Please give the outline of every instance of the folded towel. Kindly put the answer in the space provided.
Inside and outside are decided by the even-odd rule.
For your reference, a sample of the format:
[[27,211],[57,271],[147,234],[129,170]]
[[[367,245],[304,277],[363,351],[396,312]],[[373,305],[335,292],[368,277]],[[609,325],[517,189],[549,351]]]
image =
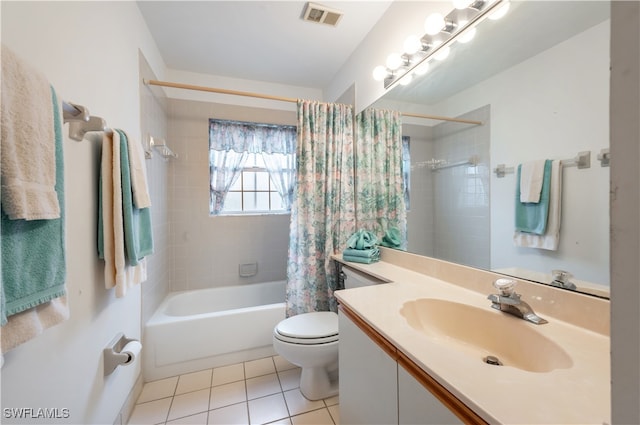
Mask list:
[[348,238],[347,243],[348,248],[363,250],[361,249],[368,249],[374,247],[377,243],[377,239],[376,235],[371,232],[362,229],[357,231]]
[[122,201],[124,225],[124,238],[128,264],[135,267],[141,259],[154,252],[153,243],[150,209],[145,207],[141,209],[134,206],[132,194],[132,183],[130,169],[129,149],[127,145],[130,144],[127,136],[123,130],[113,130],[119,133],[120,139],[120,149],[122,193]]
[[[8,317],[48,302],[65,294],[66,266],[65,262],[64,201],[64,168],[62,122],[58,100],[54,90],[49,88],[49,104],[54,112],[54,133],[55,145],[54,158],[56,166],[55,177],[55,192],[60,210],[60,217],[56,219],[40,220],[11,220],[7,214],[2,213],[0,226],[2,267],[1,266],[2,298],[0,321],[5,326]],[[2,196],[6,195],[3,188]]]
[[365,257],[351,256],[343,254],[343,260],[349,262],[353,262],[366,264],[370,264],[379,261],[379,258],[369,258]]
[[[123,189],[122,158],[121,150],[127,152],[128,148],[122,143],[119,131],[113,131],[113,135],[106,132],[103,135],[99,200],[100,209],[98,227],[98,251],[105,262],[105,285],[107,289],[115,288],[116,298],[125,296],[128,288],[146,280],[146,261],[138,260],[136,265],[128,264],[128,255],[125,245],[125,218],[123,197],[125,197]],[[128,205],[131,206],[131,192],[129,187]],[[133,257],[138,256],[134,252]]]
[[549,250],[557,250],[559,245],[561,217],[562,183],[562,167],[560,159],[552,161],[551,175],[549,209],[547,224],[545,233],[540,235],[515,231],[514,236],[514,242],[515,246],[537,248]]
[[379,258],[380,254],[380,250],[375,247],[370,249],[360,250],[348,248],[343,251],[343,255],[354,257],[371,258]]
[[2,208],[9,219],[14,220],[20,219],[29,220],[56,219],[60,217],[60,206],[56,191],[56,143],[54,129],[54,114],[51,104],[52,89],[47,81],[39,72],[20,60],[12,51],[3,45],[1,53],[1,94],[0,131]]
[[534,161],[526,162],[520,165],[520,202],[527,203],[538,203],[540,200],[543,182],[546,162],[545,160],[536,160]]
[[381,241],[380,245],[386,247],[395,248],[399,248],[402,244],[402,238],[401,233],[399,229],[395,227],[390,227],[385,233]]
[[[516,183],[515,214],[515,227],[517,231],[531,233],[540,235],[544,234],[546,230],[549,207],[549,198],[552,160],[545,160],[544,176],[541,195],[539,203],[524,203],[520,201],[520,185]],[[521,170],[521,166],[518,166],[517,177],[517,181],[520,182]]]
[[132,139],[130,135],[125,133],[127,140],[129,163],[129,167],[131,179],[131,184],[133,196],[133,205],[139,209],[151,207],[151,201],[149,193],[144,155],[144,151],[141,144]]

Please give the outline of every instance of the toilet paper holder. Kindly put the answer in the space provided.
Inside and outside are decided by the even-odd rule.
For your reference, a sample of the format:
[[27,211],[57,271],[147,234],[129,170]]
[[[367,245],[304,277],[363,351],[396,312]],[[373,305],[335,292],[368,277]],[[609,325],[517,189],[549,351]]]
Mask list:
[[103,351],[104,357],[104,376],[111,375],[118,365],[127,365],[132,363],[138,355],[142,346],[138,340],[126,337],[123,333],[119,333],[114,337]]

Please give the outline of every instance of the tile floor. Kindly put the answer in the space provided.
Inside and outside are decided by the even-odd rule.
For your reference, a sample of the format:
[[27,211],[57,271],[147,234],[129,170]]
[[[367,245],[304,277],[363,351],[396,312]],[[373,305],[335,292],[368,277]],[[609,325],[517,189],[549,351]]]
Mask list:
[[303,397],[299,389],[300,369],[279,356],[261,359],[182,375],[146,383],[137,401],[129,421],[129,425],[216,424],[276,424],[299,425],[312,424],[339,425],[339,409],[338,396],[319,401],[310,401]]

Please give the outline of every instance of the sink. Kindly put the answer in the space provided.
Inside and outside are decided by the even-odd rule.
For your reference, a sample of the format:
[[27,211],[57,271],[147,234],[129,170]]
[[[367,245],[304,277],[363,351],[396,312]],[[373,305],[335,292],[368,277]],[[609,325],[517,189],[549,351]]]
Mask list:
[[[557,344],[535,329],[533,325],[521,319],[503,314],[488,307],[483,309],[469,305],[435,298],[423,298],[404,303],[400,312],[410,326],[422,334],[438,343],[466,353],[488,363],[494,363],[496,357],[502,365],[530,372],[544,373],[557,369],[570,368],[573,363],[571,357]],[[484,360],[489,357],[489,361]]]

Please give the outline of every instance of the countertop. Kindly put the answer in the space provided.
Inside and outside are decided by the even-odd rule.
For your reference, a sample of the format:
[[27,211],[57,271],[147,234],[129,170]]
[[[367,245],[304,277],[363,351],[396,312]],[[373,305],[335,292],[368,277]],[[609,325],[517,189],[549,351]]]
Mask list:
[[452,301],[486,309],[492,314],[503,315],[505,320],[523,320],[490,308],[487,295],[438,279],[381,261],[370,265],[348,263],[349,266],[390,282],[372,286],[336,291],[339,302],[345,305],[454,395],[489,423],[518,424],[597,424],[610,423],[610,340],[607,336],[546,315],[547,324],[537,325],[525,322],[563,348],[572,359],[572,367],[541,373],[529,372],[508,366],[491,366],[474,357],[443,342],[429,337],[409,326],[400,312],[405,302],[423,298],[435,298]]

